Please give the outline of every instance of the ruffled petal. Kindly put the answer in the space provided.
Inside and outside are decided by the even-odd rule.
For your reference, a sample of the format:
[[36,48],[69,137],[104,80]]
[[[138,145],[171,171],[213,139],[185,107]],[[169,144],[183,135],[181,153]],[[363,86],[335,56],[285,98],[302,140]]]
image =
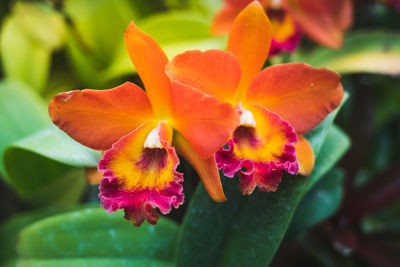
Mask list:
[[298,174],[298,164],[295,151],[295,144],[297,140],[296,134],[291,126],[276,114],[258,105],[253,105],[248,107],[254,118],[256,123],[255,127],[241,125],[235,131],[232,139],[222,148],[216,154],[216,158],[219,168],[224,168],[224,174],[229,177],[233,177],[238,171],[241,184],[239,188],[243,194],[250,194],[257,185],[263,191],[274,191],[279,183],[282,170],[286,171],[291,174]]
[[49,114],[52,121],[62,130],[77,141],[88,147],[99,150],[104,150],[108,149],[118,140],[132,131],[144,122],[154,118],[149,100],[144,92],[139,87],[132,83],[127,82],[119,86],[108,90],[93,90],[89,89],[72,91],[56,95],[49,105]]
[[280,115],[284,120],[289,122],[296,132],[301,134],[309,131],[322,121],[327,115],[340,105],[344,92],[340,80],[340,75],[327,69],[317,69],[303,63],[290,63],[286,64],[272,66],[265,69],[255,78],[248,92],[246,101],[250,103],[257,103]]
[[234,22],[230,31],[228,40],[227,51],[231,52],[238,58],[242,72],[241,80],[236,93],[236,98],[239,103],[244,97],[251,82],[260,70],[268,56],[271,40],[271,27],[270,22],[263,8],[259,2],[254,1],[245,8],[237,17]]
[[229,138],[239,123],[238,115],[231,105],[227,103],[222,103],[215,97],[207,94],[188,86],[172,80],[173,121],[174,128],[178,130],[189,142],[200,156],[205,159],[210,158]]
[[170,79],[185,84],[202,91],[204,93],[216,96],[220,101],[227,102],[232,100],[234,94],[241,76],[241,72],[239,63],[233,54],[219,50],[208,50],[204,52],[196,50],[194,51],[188,51],[182,54],[175,56],[173,60],[166,65],[166,72]]
[[285,1],[286,8],[291,13],[302,29],[304,31],[314,40],[326,46],[333,48],[340,48],[342,44],[343,36],[344,31],[348,29],[352,22],[352,5],[351,0],[334,0],[336,1],[328,0],[298,0],[294,1]]
[[314,155],[313,150],[310,143],[308,141],[303,135],[298,135],[298,141],[296,145],[295,144],[296,150],[296,154],[299,164],[299,173],[305,176],[306,176],[310,175],[314,167],[315,159]]
[[168,62],[168,59],[161,47],[157,43],[153,38],[140,30],[136,26],[133,22],[131,22],[125,33],[125,43],[130,57],[144,85],[154,111],[159,117],[166,117],[170,114],[171,108],[171,101],[170,84],[169,79],[164,72],[165,66]]
[[[126,219],[131,221],[136,226],[141,225],[145,219],[151,224],[157,223],[158,216],[154,209],[158,208],[162,214],[168,214],[173,207],[176,208],[183,203],[184,198],[182,185],[183,177],[181,173],[176,172],[176,168],[179,163],[179,160],[175,152],[174,148],[170,147],[172,135],[172,130],[165,123],[160,122],[156,128],[154,123],[146,123],[141,126],[114,144],[112,148],[106,152],[98,165],[99,171],[103,172],[104,177],[100,184],[100,194],[101,204],[109,213],[120,209],[124,209]],[[157,130],[161,147],[144,147],[145,143],[155,128]]]

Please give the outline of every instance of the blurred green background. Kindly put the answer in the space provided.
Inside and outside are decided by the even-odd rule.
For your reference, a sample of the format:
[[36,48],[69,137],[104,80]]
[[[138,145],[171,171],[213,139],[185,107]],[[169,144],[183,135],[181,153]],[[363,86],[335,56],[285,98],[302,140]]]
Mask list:
[[1,74],[0,89],[0,266],[268,266],[400,266],[400,13],[392,6],[376,1],[354,1],[354,21],[341,50],[332,50],[322,47],[303,36],[299,49],[294,54],[283,54],[270,59],[265,65],[290,62],[306,62],[315,67],[325,67],[340,73],[347,96],[345,103],[307,136],[317,157],[315,170],[309,178],[285,176],[276,193],[257,193],[245,198],[237,191],[237,181],[222,178],[229,202],[215,204],[208,196],[193,169],[183,159],[180,168],[185,174],[185,205],[159,220],[156,226],[145,224],[138,229],[123,219],[122,213],[108,214],[99,206],[97,185],[88,185],[85,173],[92,172],[100,157],[99,153],[78,144],[52,125],[47,113],[47,103],[59,92],[85,88],[108,89],[129,80],[141,84],[124,46],[123,34],[131,19],[144,31],[154,37],[170,58],[179,53],[194,49],[225,49],[226,37],[215,37],[210,34],[211,20],[222,4],[221,0],[52,0],[21,1],[1,0],[0,19],[1,24],[0,39]]

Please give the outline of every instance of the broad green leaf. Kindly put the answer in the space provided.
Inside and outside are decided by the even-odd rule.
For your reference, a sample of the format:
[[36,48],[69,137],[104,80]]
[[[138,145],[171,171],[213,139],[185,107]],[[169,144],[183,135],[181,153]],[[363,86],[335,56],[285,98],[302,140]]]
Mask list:
[[[0,82],[0,115],[0,155],[1,159],[6,146],[17,140],[27,136],[48,125],[50,121],[48,118],[46,105],[42,99],[38,96],[27,86],[21,83],[8,80],[4,80]],[[0,174],[5,178],[7,178],[4,166],[2,160],[0,160]]]
[[339,50],[333,50],[326,48],[319,47],[312,51],[307,51],[296,53],[292,59],[293,62],[305,62],[315,67],[324,67],[333,70],[342,74],[355,73],[377,73],[393,75],[400,75],[400,32],[367,31],[369,32],[355,32],[347,34],[345,40],[343,48]]
[[49,258],[58,259],[75,259],[79,262],[79,258],[103,258],[104,261],[128,258],[135,259],[149,259],[163,261],[171,261],[173,257],[173,245],[177,236],[178,228],[176,224],[164,218],[160,218],[157,225],[150,225],[146,223],[139,227],[135,227],[128,221],[123,218],[122,210],[112,214],[107,213],[103,208],[89,208],[82,210],[58,215],[44,219],[33,224],[22,230],[19,236],[18,251],[22,259],[45,259]]
[[[224,49],[225,45],[225,39],[210,36],[208,21],[196,13],[185,11],[175,11],[167,13],[155,15],[147,18],[138,23],[139,28],[154,38],[161,46],[167,55],[169,59],[180,53],[190,50]],[[112,79],[127,74],[133,73],[135,70],[126,50],[124,42],[121,42],[115,59],[109,69],[106,70],[102,76],[106,80]]]
[[339,169],[333,169],[322,177],[320,181],[308,192],[300,202],[298,206],[285,236],[289,238],[302,231],[315,225],[319,222],[334,214],[339,207],[343,192],[342,191],[342,181],[345,173]]
[[[189,206],[178,240],[176,251],[178,266],[246,266],[250,261],[253,266],[266,266],[272,259],[279,245],[283,238],[297,206],[302,197],[309,189],[318,180],[333,167],[336,162],[349,147],[349,140],[343,132],[335,127],[330,127],[339,109],[332,113],[312,131],[306,135],[316,155],[316,163],[313,171],[308,178],[285,175],[276,192],[267,193],[258,191],[249,196],[242,196],[237,188],[238,184],[237,179],[222,178],[224,189],[229,201],[222,203],[215,203],[208,195],[202,185],[198,187]],[[330,156],[330,160],[323,159],[328,155]]]
[[10,262],[10,266],[14,266],[16,265],[11,265],[16,259],[18,255],[16,249],[17,239],[17,235],[19,231],[31,224],[43,218],[59,213],[73,210],[82,209],[85,207],[79,206],[76,207],[71,207],[64,209],[51,209],[37,210],[32,212],[24,213],[20,214],[9,219],[7,221],[0,225],[0,266],[3,266],[6,262]]
[[31,3],[24,3],[18,2],[12,15],[4,23],[1,35],[1,54],[3,67],[7,78],[23,81],[34,89],[40,91],[44,89],[48,76],[51,60],[51,54],[54,48],[58,47],[62,44],[64,37],[64,25],[61,16],[51,9],[45,9],[37,4]]
[[161,261],[151,260],[137,259],[133,259],[125,258],[127,259],[115,258],[83,258],[79,259],[50,259],[20,260],[17,262],[17,266],[22,267],[55,267],[53,266],[62,267],[72,267],[70,266],[79,267],[95,266],[98,267],[124,267],[128,266],[141,267],[173,267],[173,264]]
[[42,130],[13,144],[6,149],[4,153],[4,163],[10,182],[23,198],[32,204],[41,206],[44,205],[61,206],[70,204],[79,200],[85,187],[85,181],[83,169],[79,167],[96,165],[100,156],[100,153],[80,145],[54,126]]

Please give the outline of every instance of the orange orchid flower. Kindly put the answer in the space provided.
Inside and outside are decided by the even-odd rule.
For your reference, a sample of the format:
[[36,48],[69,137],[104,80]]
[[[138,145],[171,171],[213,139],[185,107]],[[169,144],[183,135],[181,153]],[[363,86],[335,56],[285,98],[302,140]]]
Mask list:
[[220,181],[214,154],[229,138],[238,123],[238,116],[234,109],[228,104],[221,103],[217,98],[175,81],[170,81],[164,70],[168,60],[164,52],[154,39],[138,29],[132,21],[125,34],[125,42],[130,57],[144,85],[146,92],[134,84],[129,82],[108,90],[78,90],[59,94],[49,103],[49,114],[54,123],[74,139],[84,145],[97,150],[106,150],[98,165],[98,169],[104,176],[100,184],[100,194],[101,204],[109,213],[124,208],[126,218],[138,227],[145,220],[152,224],[157,223],[158,215],[153,209],[157,208],[164,214],[182,204],[184,198],[182,185],[183,175],[175,170],[179,162],[175,149],[189,161],[199,173],[204,185],[212,198],[217,201],[226,201]]
[[[271,21],[271,27],[272,41],[270,55],[274,55],[284,51],[293,51],[298,45],[300,38],[300,32],[303,31],[312,39],[317,42],[328,47],[337,49],[342,46],[343,33],[350,27],[352,20],[352,5],[351,0],[284,0],[259,0]],[[213,22],[212,28],[212,32],[217,35],[224,34],[228,32],[235,18],[252,0],[224,0],[225,4],[216,16]]]
[[240,123],[234,132],[232,139],[216,154],[219,167],[224,169],[224,175],[232,177],[239,170],[240,191],[244,194],[249,194],[257,187],[263,191],[274,191],[279,183],[283,170],[295,175],[298,170],[304,175],[310,174],[314,164],[313,150],[302,134],[311,130],[339,105],[343,96],[343,89],[339,80],[339,75],[326,69],[316,69],[302,63],[285,64],[268,67],[260,72],[267,57],[271,41],[271,25],[260,3],[255,1],[247,6],[236,18],[230,30],[226,54],[215,50],[201,51],[189,51],[175,57],[166,67],[167,75],[173,80],[199,89],[208,94],[215,95],[222,101],[231,103],[237,109],[240,116]]

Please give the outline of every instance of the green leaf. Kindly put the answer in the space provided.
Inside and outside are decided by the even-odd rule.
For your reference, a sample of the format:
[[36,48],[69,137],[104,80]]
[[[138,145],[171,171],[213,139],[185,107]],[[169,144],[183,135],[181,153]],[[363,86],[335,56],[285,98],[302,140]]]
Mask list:
[[136,259],[131,259],[111,258],[113,259],[105,258],[82,258],[80,259],[51,259],[29,260],[19,260],[17,263],[19,267],[55,267],[53,266],[62,267],[72,267],[70,266],[79,267],[95,266],[98,267],[124,267],[128,266],[141,267],[170,267],[174,266],[174,264],[161,261],[152,260]]
[[333,70],[342,74],[355,73],[377,73],[393,75],[400,75],[400,32],[392,33],[380,31],[369,31],[367,32],[355,32],[347,34],[345,40],[343,48],[339,50],[333,50],[326,48],[319,47],[312,51],[305,51],[295,54],[292,59],[293,62],[305,62],[315,67],[324,67]]
[[79,200],[85,187],[84,169],[77,167],[88,166],[96,166],[100,156],[100,152],[92,150],[81,145],[74,141],[59,129],[53,125],[15,143],[8,147],[4,153],[4,163],[10,182],[23,198],[32,204],[40,206],[45,205],[59,206],[68,205]]
[[[179,266],[188,266],[191,262],[191,266],[245,266],[249,261],[254,266],[266,266],[272,259],[286,231],[298,203],[308,187],[309,181],[316,181],[330,169],[348,147],[348,139],[337,138],[336,132],[341,130],[331,128],[325,142],[332,143],[341,148],[341,152],[324,151],[324,147],[328,149],[332,145],[324,145],[317,157],[317,161],[331,152],[333,161],[324,161],[325,166],[316,165],[312,174],[307,178],[285,175],[276,192],[267,193],[258,191],[249,196],[242,196],[237,189],[238,184],[237,179],[223,179],[224,189],[228,197],[228,201],[224,203],[215,203],[208,195],[202,185],[199,186],[191,202],[183,224],[176,249],[177,257]],[[314,142],[313,148],[319,143]]]
[[[202,185],[198,186],[190,204],[181,229],[176,248],[178,266],[244,266],[251,261],[252,266],[266,266],[272,259],[283,238],[297,206],[303,195],[325,174],[329,171],[348,148],[350,143],[346,135],[339,129],[331,126],[340,106],[336,111],[330,114],[312,131],[306,135],[316,155],[316,163],[313,171],[309,177],[305,178],[300,176],[296,177],[285,174],[276,192],[267,193],[258,191],[249,196],[242,196],[238,190],[238,179],[223,178],[222,180],[228,201],[224,203],[216,203],[210,198]],[[329,155],[329,160],[324,159]],[[345,98],[342,105],[347,97],[347,93]]]
[[[158,14],[147,18],[138,24],[139,28],[154,38],[160,45],[170,59],[180,53],[190,50],[224,49],[226,41],[224,38],[211,37],[208,21],[196,13],[185,11],[175,11],[162,14]],[[107,80],[123,75],[133,73],[135,70],[126,50],[124,42],[121,42],[115,59],[109,69],[108,68],[102,76]]]
[[344,177],[344,173],[339,169],[333,169],[325,175],[321,179],[304,197],[300,202],[296,210],[286,234],[287,239],[294,236],[294,235],[311,227],[335,213],[339,207],[343,192],[342,191],[342,181]]
[[172,261],[173,255],[173,245],[177,236],[178,228],[176,224],[164,218],[160,218],[157,225],[153,225],[145,224],[140,227],[135,227],[128,221],[123,218],[122,210],[112,214],[107,213],[103,208],[90,208],[74,212],[58,215],[44,219],[33,224],[24,229],[20,232],[18,246],[18,251],[21,257],[25,259],[73,259],[80,264],[84,262],[79,258],[94,258],[95,262],[101,260],[105,262],[113,260],[118,264],[118,259],[135,259],[167,261]]
[[1,35],[1,54],[3,67],[7,78],[23,81],[37,91],[43,90],[47,81],[51,60],[51,55],[54,48],[58,47],[62,44],[64,37],[64,25],[61,16],[51,9],[44,10],[39,4],[18,2],[12,16],[7,19],[4,24]]
[[129,24],[129,22],[133,20],[137,23],[141,18],[158,9],[154,4],[154,1],[108,0],[85,1],[77,0],[67,0],[65,3],[65,11],[74,23],[69,26],[69,37],[67,41],[67,47],[70,59],[79,78],[88,86],[94,88],[104,87],[103,78],[99,73],[109,67],[124,39],[124,33]]
[[[21,83],[8,80],[0,81],[0,115],[0,156],[2,157],[4,150],[8,145],[17,140],[27,136],[48,125],[50,121],[48,118],[46,106],[43,100],[28,87]],[[3,162],[1,159],[0,164],[0,174],[6,178],[7,178]]]
[[11,218],[7,220],[7,221],[0,225],[0,266],[3,266],[6,262],[10,262],[10,266],[16,266],[9,261],[15,261],[18,255],[16,248],[17,240],[17,236],[18,232],[27,226],[39,220],[54,214],[84,208],[81,206],[78,207],[70,207],[66,209],[51,209],[37,210],[33,212],[23,213],[17,216]]

